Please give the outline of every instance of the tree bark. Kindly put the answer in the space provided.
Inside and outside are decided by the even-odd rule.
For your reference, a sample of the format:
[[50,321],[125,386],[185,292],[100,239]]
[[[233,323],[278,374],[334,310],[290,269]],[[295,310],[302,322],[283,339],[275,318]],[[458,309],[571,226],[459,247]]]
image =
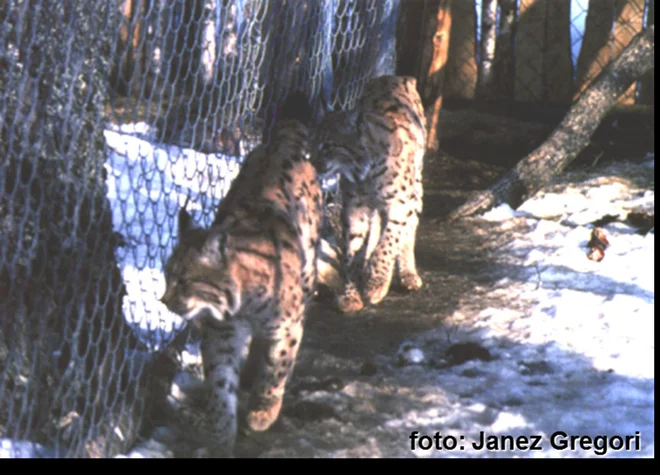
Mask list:
[[514,98],[514,42],[515,34],[516,0],[499,0],[500,9],[499,28],[499,33],[496,41],[495,56],[493,67],[493,71],[495,95],[498,99],[510,101]]
[[514,61],[515,65],[514,96],[516,101],[539,101],[543,99],[543,67],[545,28],[547,17],[546,5],[544,0],[520,0],[516,28]]
[[[645,74],[641,81],[641,88],[639,98],[638,100],[640,104],[647,105],[654,105],[654,71],[652,70]],[[649,0],[647,15],[647,26],[654,25],[654,0]]]
[[614,0],[590,0],[585,25],[583,40],[577,63],[577,72],[573,100],[577,100],[582,93],[598,75],[611,61],[610,39],[614,18]]
[[617,98],[625,92],[633,82],[654,68],[654,26],[650,26],[637,35],[615,60],[608,66],[584,92],[546,142],[518,163],[516,167],[508,172],[486,191],[479,192],[464,204],[451,213],[448,219],[452,221],[482,212],[501,203],[506,203],[515,208],[537,192],[554,176],[562,172],[588,144],[592,135],[607,112],[616,104]]
[[[643,29],[643,21],[645,5],[645,0],[615,0],[615,9],[617,13],[614,23],[612,50],[612,56],[615,57],[627,46],[637,33]],[[636,95],[636,84],[632,84],[629,88],[618,100],[619,104],[631,105],[635,103]]]
[[425,47],[422,66],[428,73],[422,77],[422,82],[419,86],[423,103],[427,114],[427,130],[429,131],[427,139],[427,150],[437,150],[438,144],[437,128],[439,115],[442,104],[443,88],[449,45],[449,37],[452,23],[451,12],[452,0],[440,0],[435,4],[436,10],[435,18],[431,15],[425,27],[424,43]]
[[445,97],[457,97],[469,99],[473,99],[477,80],[476,47],[476,8],[474,0],[460,0],[452,3],[452,23],[445,77],[444,93]]
[[481,7],[481,35],[480,48],[481,56],[478,64],[477,97],[487,99],[492,96],[493,76],[493,66],[495,54],[496,42],[496,31],[498,0],[483,0]]
[[120,92],[129,96],[139,94],[141,77],[143,66],[143,57],[141,49],[141,39],[144,35],[143,20],[145,9],[145,0],[119,0],[118,8],[122,17],[122,22],[119,29],[118,42],[118,53],[112,76],[112,83]]
[[572,97],[573,85],[573,69],[570,32],[571,24],[570,16],[571,4],[570,0],[553,0],[546,5],[545,46],[543,65],[543,100],[558,103],[569,103]]

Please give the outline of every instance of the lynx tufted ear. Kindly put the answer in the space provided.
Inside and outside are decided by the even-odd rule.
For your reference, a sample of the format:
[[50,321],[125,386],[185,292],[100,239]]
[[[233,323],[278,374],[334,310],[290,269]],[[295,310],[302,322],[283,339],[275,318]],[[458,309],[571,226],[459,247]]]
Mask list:
[[178,239],[180,243],[184,235],[193,229],[200,228],[194,221],[192,217],[184,208],[180,208],[178,215]]

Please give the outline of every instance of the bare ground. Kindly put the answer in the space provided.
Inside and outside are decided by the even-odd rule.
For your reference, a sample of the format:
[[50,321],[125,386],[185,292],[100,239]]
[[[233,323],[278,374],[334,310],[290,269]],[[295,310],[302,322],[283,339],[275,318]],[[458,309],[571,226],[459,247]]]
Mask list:
[[[642,434],[644,447],[623,457],[653,454],[653,380],[645,370],[626,372],[626,367],[643,367],[654,344],[609,327],[622,323],[577,308],[575,317],[547,297],[554,292],[579,293],[578,299],[592,299],[595,307],[634,294],[652,303],[654,294],[598,274],[600,269],[575,242],[527,239],[535,226],[545,222],[517,216],[497,220],[473,219],[447,224],[442,219],[472,192],[490,184],[505,170],[475,162],[440,156],[425,161],[425,208],[417,239],[417,264],[425,286],[411,295],[392,289],[384,301],[353,316],[336,313],[325,300],[313,303],[293,378],[289,384],[280,418],[266,433],[255,433],[242,428],[234,455],[238,457],[337,457],[516,456],[601,456],[592,450],[565,451],[549,449],[550,434],[562,429],[583,434]],[[630,202],[654,192],[653,169],[633,165],[599,177],[599,170],[573,171],[562,176],[542,192],[560,197],[567,192],[594,198],[586,206]],[[469,442],[477,440],[481,431],[501,435],[544,435],[544,451],[471,451]],[[414,432],[456,437],[467,448],[455,451],[411,450],[410,434]],[[577,249],[569,249],[586,271],[551,266],[551,259],[530,265],[530,257],[535,249],[551,257],[560,253],[567,242]],[[635,317],[642,336],[653,326],[644,303],[631,300],[625,326]],[[162,442],[176,458],[196,455],[194,444],[169,436]],[[628,357],[613,353],[630,353],[628,347],[613,348],[621,338],[641,352]],[[605,227],[614,243],[623,243],[628,234]],[[564,234],[590,232],[585,226],[561,228]],[[613,355],[603,359],[598,352],[611,345]],[[563,226],[560,215],[542,226]],[[538,304],[544,300],[553,303],[548,310]],[[627,252],[615,249],[608,254]]]

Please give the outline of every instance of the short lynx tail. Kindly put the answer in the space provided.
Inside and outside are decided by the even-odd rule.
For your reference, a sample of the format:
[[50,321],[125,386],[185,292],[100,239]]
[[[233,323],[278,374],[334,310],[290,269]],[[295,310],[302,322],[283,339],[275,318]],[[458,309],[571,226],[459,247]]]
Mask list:
[[285,100],[277,107],[276,120],[289,120],[294,119],[299,121],[306,125],[310,124],[313,115],[312,112],[307,95],[299,90],[295,90],[287,96]]

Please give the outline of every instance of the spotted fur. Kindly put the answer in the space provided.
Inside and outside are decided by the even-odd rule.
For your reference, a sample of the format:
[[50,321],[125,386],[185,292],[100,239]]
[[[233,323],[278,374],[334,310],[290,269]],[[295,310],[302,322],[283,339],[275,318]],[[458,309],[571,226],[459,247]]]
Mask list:
[[318,128],[316,135],[317,155],[313,162],[323,178],[339,174],[342,206],[343,241],[343,291],[337,297],[337,306],[341,312],[355,312],[363,308],[363,300],[370,304],[377,304],[386,296],[395,272],[401,286],[411,291],[421,289],[422,281],[417,271],[415,259],[415,242],[423,198],[422,175],[426,138],[423,108],[414,77],[382,76],[370,80],[354,109],[327,113]]
[[230,191],[217,210],[215,221],[208,230],[196,227],[184,209],[179,214],[179,242],[165,266],[166,290],[162,300],[170,310],[198,324],[202,331],[201,350],[205,380],[210,389],[207,417],[212,455],[232,455],[237,429],[237,408],[241,369],[245,363],[254,367],[250,396],[247,407],[247,426],[254,431],[266,431],[279,416],[286,384],[293,370],[303,335],[304,317],[315,288],[317,251],[321,224],[322,194],[315,170],[308,159],[309,132],[305,122],[285,115],[276,123],[270,143],[254,150],[248,157]]

